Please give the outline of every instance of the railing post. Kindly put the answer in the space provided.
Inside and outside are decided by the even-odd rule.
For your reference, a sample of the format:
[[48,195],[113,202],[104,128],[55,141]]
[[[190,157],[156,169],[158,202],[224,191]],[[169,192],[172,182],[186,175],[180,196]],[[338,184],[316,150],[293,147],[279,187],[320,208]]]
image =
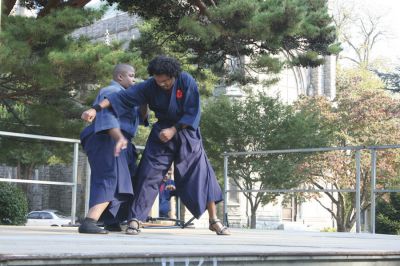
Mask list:
[[89,210],[89,206],[90,190],[91,174],[91,170],[88,158],[86,158],[86,176],[85,193],[85,218]]
[[375,193],[376,185],[376,170],[377,154],[375,149],[372,149],[371,152],[371,212],[370,210],[371,214],[371,233],[374,234],[375,234],[375,226],[376,208],[376,203],[375,201],[376,197]]
[[72,181],[73,182],[72,189],[72,194],[71,213],[71,224],[75,224],[76,209],[77,193],[77,181],[78,165],[79,147],[79,143],[74,143],[74,153],[73,162]]
[[360,186],[361,168],[361,152],[360,150],[356,150],[356,156],[355,154],[356,160],[356,207],[356,233],[360,233],[361,231],[361,223],[360,219],[361,215],[361,190]]
[[228,185],[229,187],[228,180],[228,157],[225,152],[224,155],[224,194],[224,218],[223,216],[224,225],[228,226],[228,213],[227,209],[228,199]]
[[179,197],[177,197],[176,212],[177,213],[176,216],[178,220],[184,220],[184,216],[182,219],[181,214],[181,201]]

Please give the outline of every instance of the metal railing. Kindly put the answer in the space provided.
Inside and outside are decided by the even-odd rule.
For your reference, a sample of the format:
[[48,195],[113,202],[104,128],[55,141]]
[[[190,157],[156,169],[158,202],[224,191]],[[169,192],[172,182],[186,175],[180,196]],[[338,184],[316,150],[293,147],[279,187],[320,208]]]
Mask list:
[[[400,189],[376,189],[376,172],[377,150],[392,149],[399,149],[400,145],[383,145],[381,146],[359,146],[333,147],[298,149],[274,150],[265,151],[243,152],[227,152],[223,153],[224,161],[224,199],[226,200],[224,206],[224,222],[227,223],[228,212],[227,211],[227,201],[229,192],[252,192],[275,193],[315,192],[355,192],[356,212],[356,232],[361,233],[361,151],[364,150],[369,150],[371,154],[371,233],[375,233],[375,215],[376,203],[375,201],[377,193],[385,193],[400,192]],[[355,151],[356,187],[352,189],[274,189],[252,190],[230,190],[228,187],[228,163],[229,157],[233,157],[249,155],[261,155],[276,154],[299,153],[321,152],[334,151],[340,151],[350,150]],[[9,182],[53,185],[72,186],[71,207],[71,224],[75,223],[76,210],[77,190],[78,156],[80,140],[39,135],[26,134],[10,132],[0,131],[0,136],[4,136],[44,140],[71,143],[74,145],[73,153],[72,174],[72,182],[65,182],[47,181],[23,179],[0,178],[0,182]],[[90,191],[90,169],[89,166],[86,172],[85,213],[87,213],[88,203]],[[144,150],[143,146],[137,146],[137,150]]]
[[77,188],[78,159],[78,156],[80,140],[76,139],[72,139],[55,137],[19,133],[0,131],[0,136],[16,137],[21,138],[27,138],[34,139],[51,141],[60,142],[72,143],[74,147],[73,152],[73,159],[72,168],[73,166],[72,175],[72,182],[64,182],[46,181],[38,180],[20,179],[4,178],[0,178],[0,182],[28,183],[33,184],[61,185],[62,186],[72,186],[71,207],[71,224],[75,224],[76,210]]
[[[312,148],[300,149],[270,150],[265,151],[243,152],[226,152],[221,155],[224,157],[224,197],[225,201],[224,206],[224,223],[227,224],[228,213],[227,208],[228,202],[228,192],[252,192],[275,193],[285,193],[308,192],[355,192],[355,200],[356,204],[355,208],[356,214],[356,232],[361,233],[361,154],[361,150],[369,150],[371,154],[371,233],[375,233],[375,215],[376,204],[375,199],[377,193],[385,193],[400,192],[400,189],[376,189],[376,172],[377,150],[392,149],[396,149],[400,148],[400,145],[383,145],[381,146],[357,146],[335,147]],[[277,154],[298,153],[322,152],[333,151],[340,151],[340,150],[344,151],[348,150],[355,151],[356,185],[354,189],[273,189],[251,190],[230,190],[228,180],[228,161],[229,157],[233,157],[251,155],[262,155]]]
[[[0,182],[8,182],[21,183],[38,184],[53,185],[70,186],[72,187],[71,206],[71,224],[75,224],[76,211],[77,193],[77,176],[78,170],[79,148],[80,140],[74,139],[37,135],[19,133],[11,132],[0,131],[0,136],[16,137],[43,140],[54,141],[59,142],[74,143],[73,157],[73,161],[72,182],[65,182],[47,181],[24,179],[0,178]],[[89,208],[90,182],[90,178],[91,170],[88,161],[86,163],[86,169],[85,176],[86,174],[85,191],[85,216],[88,212]],[[139,151],[143,151],[145,147],[136,145],[136,149]]]

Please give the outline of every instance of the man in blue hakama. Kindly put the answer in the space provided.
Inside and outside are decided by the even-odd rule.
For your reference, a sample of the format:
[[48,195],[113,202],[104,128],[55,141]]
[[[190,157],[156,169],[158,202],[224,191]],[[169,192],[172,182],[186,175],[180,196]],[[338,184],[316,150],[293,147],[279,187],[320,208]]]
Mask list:
[[[136,170],[136,147],[130,142],[136,133],[141,118],[139,107],[134,107],[119,113],[118,120],[111,110],[105,109],[99,112],[94,122],[82,131],[80,137],[83,148],[88,157],[89,163],[91,167],[91,176],[89,206],[89,210],[86,218],[79,228],[79,233],[98,233],[103,234],[109,231],[121,231],[120,222],[126,220],[129,208],[133,199],[133,188],[132,179]],[[101,89],[93,105],[95,105],[113,93],[124,90],[134,84],[134,70],[132,66],[125,64],[119,64],[114,69],[113,76],[113,80],[109,86]],[[114,139],[120,133],[128,140],[127,148],[120,152],[118,157],[113,154],[116,142]],[[105,223],[105,229],[98,227],[95,223],[100,219]],[[119,133],[115,133],[115,128],[122,129]]]
[[[222,193],[214,172],[210,164],[203,147],[199,126],[200,118],[200,97],[197,85],[192,76],[185,72],[181,71],[179,63],[175,59],[163,56],[159,56],[152,60],[148,67],[148,72],[152,77],[145,81],[131,87],[127,90],[112,94],[100,103],[101,108],[111,107],[118,116],[134,106],[148,104],[150,109],[154,111],[158,120],[154,125],[148,138],[144,152],[138,168],[137,177],[138,182],[135,191],[131,211],[128,217],[129,225],[127,234],[139,234],[139,221],[145,221],[157,195],[159,187],[170,166],[174,163],[176,194],[193,215],[198,219],[207,208],[210,220],[210,229],[220,235],[230,234],[229,230],[222,225],[216,214],[216,204],[222,200]],[[84,120],[91,121],[96,115],[95,109],[89,109],[81,115]],[[116,143],[116,152],[124,148],[126,143],[121,137]]]

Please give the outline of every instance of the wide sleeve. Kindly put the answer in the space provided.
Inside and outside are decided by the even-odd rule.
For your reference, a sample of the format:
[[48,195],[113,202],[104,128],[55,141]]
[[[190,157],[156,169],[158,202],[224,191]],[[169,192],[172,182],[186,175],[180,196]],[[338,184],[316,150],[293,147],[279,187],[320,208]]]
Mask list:
[[[94,124],[94,129],[95,133],[114,128],[120,128],[120,125],[119,120],[112,111],[113,110],[108,109],[104,109],[96,115],[96,118]],[[101,101],[117,91],[119,91],[117,89],[107,88],[101,91],[97,97],[95,102],[94,104],[101,102]]]
[[197,85],[195,81],[189,74],[182,76],[182,82],[185,89],[186,94],[183,106],[183,116],[179,119],[178,124],[185,125],[195,130],[199,127],[200,117],[200,97]]
[[111,109],[116,113],[117,117],[126,112],[133,109],[135,106],[139,106],[148,102],[145,91],[147,85],[147,81],[134,85],[125,90],[120,91],[107,96],[106,98],[111,102]]
[[[142,126],[148,127],[150,125],[149,122],[149,113],[148,111],[145,117],[143,117],[141,111],[139,107],[137,107],[136,112],[137,116],[139,119],[139,125],[144,125]],[[147,105],[146,106],[147,108]]]

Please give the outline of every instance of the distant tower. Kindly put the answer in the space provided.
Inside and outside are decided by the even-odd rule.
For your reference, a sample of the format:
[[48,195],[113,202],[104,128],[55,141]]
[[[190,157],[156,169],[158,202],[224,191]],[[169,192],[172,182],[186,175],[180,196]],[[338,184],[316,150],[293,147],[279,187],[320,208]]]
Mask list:
[[108,29],[106,29],[105,34],[105,44],[108,46],[112,45],[111,44],[110,39],[110,35]]
[[330,56],[325,56],[325,62],[324,66],[325,80],[324,85],[325,83],[324,90],[324,95],[327,97],[331,100],[333,100],[336,96],[336,56],[334,55],[328,55]]
[[306,92],[307,96],[321,95],[326,97],[332,100],[336,97],[336,83],[335,85],[336,77],[336,60],[334,55],[329,55],[324,57],[325,61],[323,65],[313,68],[308,68],[308,84]]

